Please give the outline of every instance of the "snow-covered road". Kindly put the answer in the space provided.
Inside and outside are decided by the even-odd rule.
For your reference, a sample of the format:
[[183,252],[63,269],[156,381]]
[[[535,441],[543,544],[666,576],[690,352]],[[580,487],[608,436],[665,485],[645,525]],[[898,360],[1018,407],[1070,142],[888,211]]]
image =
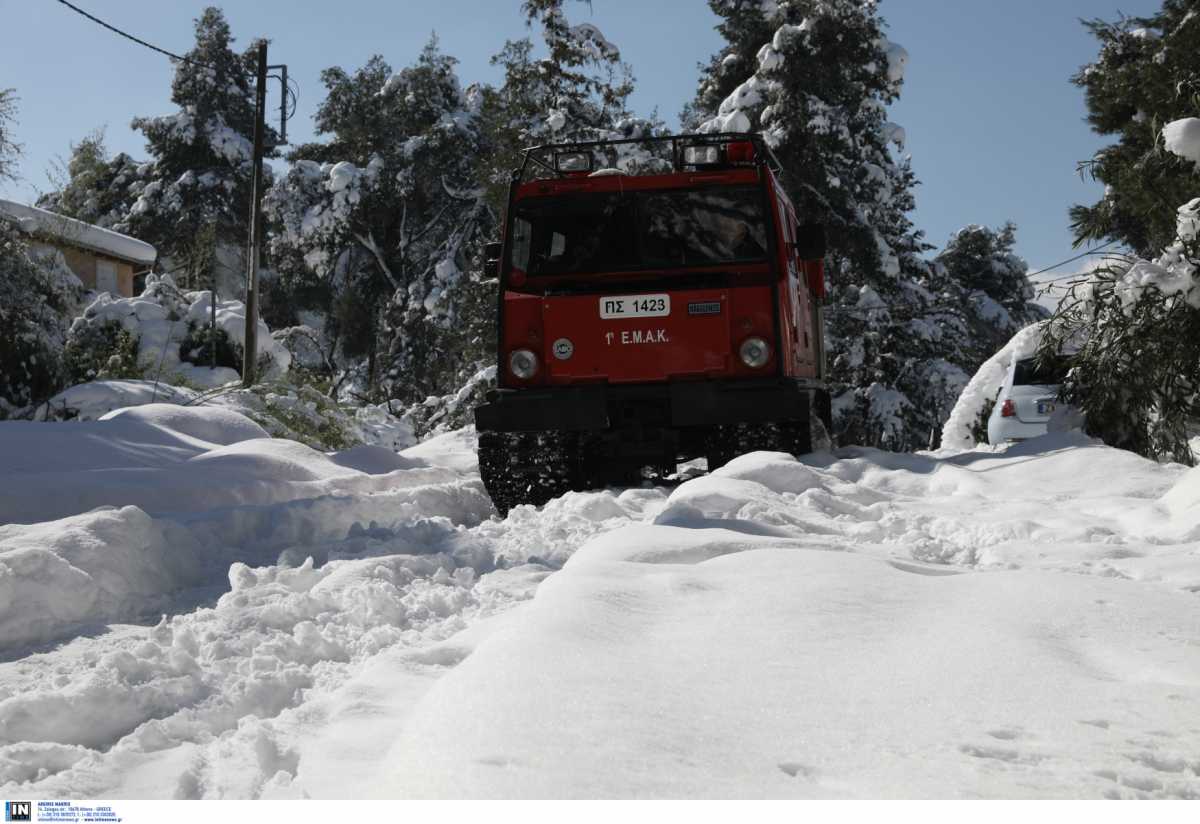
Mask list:
[[854,448],[798,460],[759,452],[680,486],[575,494],[495,520],[475,471],[470,431],[451,433],[400,454],[365,448],[327,456],[289,442],[267,440],[232,414],[143,406],[91,424],[0,424],[0,508],[0,717],[0,782],[6,794],[36,797],[976,797],[1200,797],[1200,471],[1149,462],[1072,435],[1051,436],[1010,449],[908,456]]

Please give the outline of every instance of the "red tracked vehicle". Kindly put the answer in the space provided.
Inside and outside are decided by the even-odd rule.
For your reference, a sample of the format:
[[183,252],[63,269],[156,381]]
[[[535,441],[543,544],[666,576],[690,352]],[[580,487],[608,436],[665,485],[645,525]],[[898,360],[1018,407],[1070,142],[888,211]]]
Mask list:
[[[824,231],[798,215],[779,182],[780,168],[759,135],[717,134],[543,146],[528,150],[511,183],[502,242],[487,245],[487,269],[499,278],[497,387],[475,411],[481,476],[499,512],[521,503],[542,504],[561,492],[636,482],[645,468],[673,473],[678,462],[704,456],[712,469],[743,452],[761,448],[805,454],[828,438],[830,403],[823,381]],[[615,168],[620,159],[640,170],[628,174]]]

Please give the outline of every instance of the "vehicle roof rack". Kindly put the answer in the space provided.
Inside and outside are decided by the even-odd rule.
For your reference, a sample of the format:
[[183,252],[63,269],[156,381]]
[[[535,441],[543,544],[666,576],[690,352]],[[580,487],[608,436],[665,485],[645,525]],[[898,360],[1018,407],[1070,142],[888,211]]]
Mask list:
[[616,167],[622,159],[628,159],[631,149],[639,146],[646,150],[645,166],[633,165],[628,174],[656,174],[691,171],[697,166],[685,162],[684,149],[695,146],[718,145],[750,141],[754,146],[753,165],[769,167],[776,175],[782,176],[782,167],[777,158],[760,133],[720,132],[703,134],[696,133],[546,144],[531,147],[524,151],[521,167],[513,176],[519,182],[546,177],[568,177],[572,173],[558,169],[555,160],[556,155],[568,153],[589,153],[594,160],[599,153],[607,167]]

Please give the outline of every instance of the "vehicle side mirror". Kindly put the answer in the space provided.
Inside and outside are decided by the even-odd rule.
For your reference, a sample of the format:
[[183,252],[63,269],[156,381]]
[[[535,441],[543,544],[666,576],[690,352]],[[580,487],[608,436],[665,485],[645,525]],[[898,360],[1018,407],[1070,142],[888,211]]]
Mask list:
[[821,224],[805,224],[797,227],[795,246],[795,250],[798,257],[803,260],[814,260],[823,259],[827,252],[827,245],[825,227]]
[[502,252],[502,243],[498,242],[489,242],[484,245],[484,261],[483,272],[485,277],[490,278],[498,277],[500,272],[500,259]]

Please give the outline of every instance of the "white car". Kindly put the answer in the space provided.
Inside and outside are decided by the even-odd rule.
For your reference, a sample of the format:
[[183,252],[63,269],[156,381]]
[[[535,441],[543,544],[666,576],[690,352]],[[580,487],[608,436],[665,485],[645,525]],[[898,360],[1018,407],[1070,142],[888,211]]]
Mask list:
[[996,403],[989,417],[987,429],[989,443],[994,445],[1023,440],[1046,434],[1048,422],[1057,409],[1064,405],[1057,398],[1062,380],[1068,368],[1064,360],[1042,361],[1031,357],[1013,361],[996,399]]

